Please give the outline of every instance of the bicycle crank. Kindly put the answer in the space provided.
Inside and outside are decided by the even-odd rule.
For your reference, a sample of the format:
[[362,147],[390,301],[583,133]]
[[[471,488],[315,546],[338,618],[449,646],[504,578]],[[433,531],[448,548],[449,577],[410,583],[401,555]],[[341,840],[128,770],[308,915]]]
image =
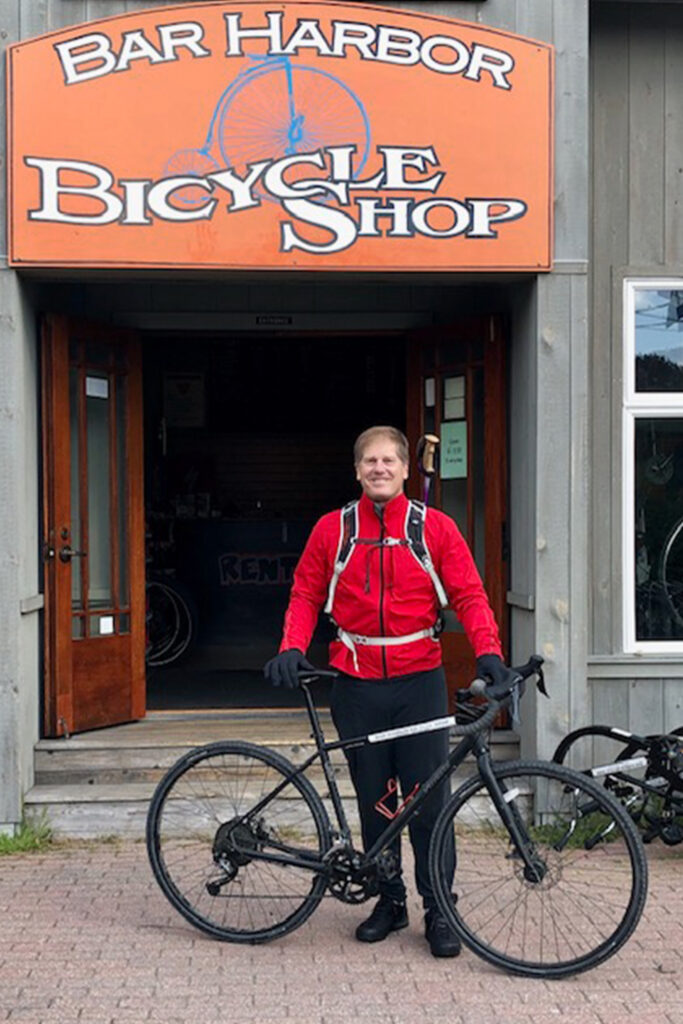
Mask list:
[[378,894],[378,887],[376,873],[372,868],[361,867],[359,858],[345,850],[341,849],[332,851],[326,859],[329,865],[328,886],[329,890],[333,896],[343,902],[350,904],[359,904]]

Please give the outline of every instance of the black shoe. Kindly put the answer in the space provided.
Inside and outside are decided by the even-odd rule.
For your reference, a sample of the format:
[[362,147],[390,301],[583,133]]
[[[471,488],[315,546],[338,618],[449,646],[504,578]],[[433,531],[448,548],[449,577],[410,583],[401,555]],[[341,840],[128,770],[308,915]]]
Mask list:
[[357,927],[355,935],[358,940],[364,942],[376,942],[384,940],[391,932],[405,928],[408,924],[407,910],[405,902],[398,903],[386,896],[381,896],[369,917]]
[[435,908],[428,911],[425,917],[425,935],[429,944],[432,955],[436,957],[457,957],[461,951],[461,943],[459,938],[445,919],[438,910]]

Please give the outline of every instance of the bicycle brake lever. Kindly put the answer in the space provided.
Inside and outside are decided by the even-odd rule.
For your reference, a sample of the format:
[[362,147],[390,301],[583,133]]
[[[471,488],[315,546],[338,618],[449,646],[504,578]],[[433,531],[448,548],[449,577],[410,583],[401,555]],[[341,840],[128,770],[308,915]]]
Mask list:
[[518,726],[521,721],[519,712],[520,704],[520,697],[519,688],[515,687],[512,692],[511,699],[511,718],[513,725]]
[[537,680],[536,684],[537,690],[541,693],[546,697],[549,698],[549,694],[546,687],[545,682],[543,670],[539,666],[536,670]]

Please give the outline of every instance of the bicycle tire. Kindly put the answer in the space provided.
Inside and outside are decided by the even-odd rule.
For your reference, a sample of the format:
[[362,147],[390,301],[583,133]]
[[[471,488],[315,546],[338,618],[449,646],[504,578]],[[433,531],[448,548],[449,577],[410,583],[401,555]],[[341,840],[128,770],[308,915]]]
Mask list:
[[153,646],[147,651],[146,664],[153,668],[162,667],[177,663],[191,651],[196,641],[198,615],[194,601],[188,591],[177,580],[164,579],[166,580],[150,580],[147,584],[148,594],[153,593],[155,587],[174,606],[175,628],[169,632],[163,644]]
[[[673,819],[682,817],[681,801],[675,794],[669,780],[663,778],[658,790],[646,789],[634,778],[631,783],[628,776],[632,774],[630,769],[623,778],[617,778],[616,773],[602,776],[602,784],[622,803],[641,832],[646,843],[657,837],[657,827],[665,822],[668,815]],[[606,738],[621,745],[621,749],[606,762],[615,764],[614,773],[619,772],[618,764],[642,753],[648,758],[648,765],[642,772],[641,781],[649,781],[652,786],[652,760],[647,746],[627,733],[622,736],[610,735],[611,727],[594,726],[572,731],[558,745],[552,760],[561,764],[571,748],[581,739]],[[683,728],[679,727],[669,731],[669,735],[683,736]],[[594,762],[591,758],[585,770],[589,772]],[[644,737],[647,741],[657,736],[653,734]],[[683,828],[683,819],[677,827]],[[676,788],[683,789],[682,783]],[[661,800],[661,807],[656,806]]]
[[175,643],[180,630],[180,610],[172,592],[165,584],[155,580],[148,580],[146,584],[146,594],[147,608],[146,615],[147,643],[145,655],[146,664],[153,667],[163,663],[162,659]]
[[663,586],[665,599],[672,615],[679,627],[683,627],[683,608],[681,604],[683,597],[683,579],[674,580],[670,566],[672,551],[677,540],[683,529],[683,518],[681,518],[670,531],[663,543],[660,564],[660,578]]
[[[638,832],[626,811],[602,786],[578,772],[549,762],[517,762],[492,764],[492,769],[519,821],[528,819],[534,794],[541,794],[543,813],[538,800],[529,834],[548,869],[540,882],[523,877],[524,863],[512,848],[510,838],[489,797],[484,780],[478,774],[465,782],[455,793],[438,818],[431,842],[429,859],[432,884],[441,911],[466,945],[481,958],[511,973],[528,977],[557,978],[582,972],[607,960],[626,942],[640,919],[647,892],[647,864]],[[443,876],[452,832],[468,837],[457,844],[458,863],[453,890]],[[579,808],[586,813],[576,832],[568,832]],[[613,825],[608,837],[595,841],[608,825]]]
[[[283,866],[257,858],[268,849],[321,858],[331,844],[330,820],[320,797],[306,777],[295,777],[272,802],[261,809],[255,822],[244,821],[250,807],[292,774],[294,767],[287,759],[269,749],[241,741],[220,741],[193,750],[181,758],[160,781],[151,801],[147,819],[146,843],[153,874],[170,903],[195,927],[217,939],[239,943],[260,943],[285,935],[301,925],[315,911],[327,885],[324,875],[291,865]],[[251,856],[234,852],[231,839],[236,835],[240,848],[251,847]],[[225,880],[234,869],[233,878]]]

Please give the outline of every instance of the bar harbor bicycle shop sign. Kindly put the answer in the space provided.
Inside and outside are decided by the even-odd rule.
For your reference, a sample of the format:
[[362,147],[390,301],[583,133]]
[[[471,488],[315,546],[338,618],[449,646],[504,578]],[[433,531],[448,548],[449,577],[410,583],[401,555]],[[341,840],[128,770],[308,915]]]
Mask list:
[[548,270],[552,263],[552,46],[466,22],[366,5],[329,2],[267,3],[246,0],[139,11],[77,26],[9,46],[10,261],[13,266],[58,266],[220,268]]

